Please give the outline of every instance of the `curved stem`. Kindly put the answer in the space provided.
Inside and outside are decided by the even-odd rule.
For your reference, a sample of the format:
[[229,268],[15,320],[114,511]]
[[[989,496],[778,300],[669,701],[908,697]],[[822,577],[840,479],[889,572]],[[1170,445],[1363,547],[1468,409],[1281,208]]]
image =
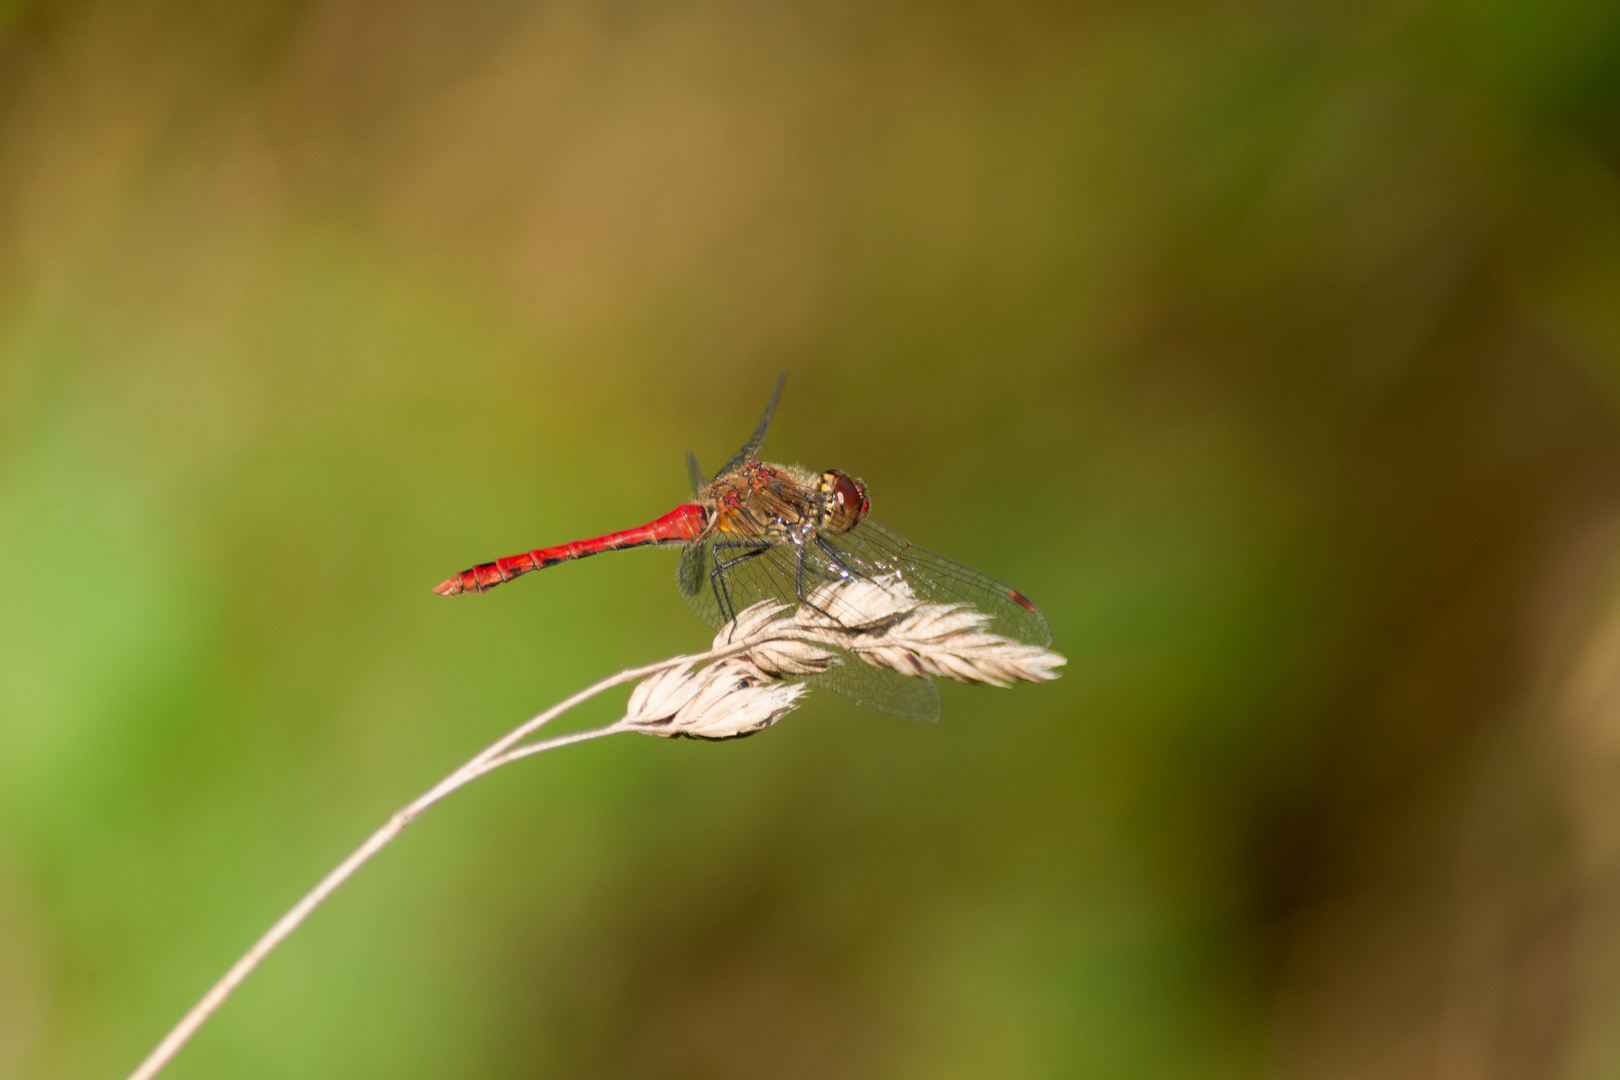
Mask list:
[[684,664],[702,664],[744,653],[762,641],[797,636],[792,628],[786,628],[698,654],[682,656],[626,670],[595,683],[513,729],[399,811],[293,906],[221,977],[137,1067],[127,1080],[152,1080],[260,963],[304,922],[315,909],[428,808],[482,775],[533,754],[631,729],[619,722],[521,746],[523,740],[564,712],[613,687]]
[[608,735],[635,730],[621,720],[602,727],[575,732],[539,742],[517,746],[487,763],[478,776],[534,754],[581,742],[592,740]]
[[[428,808],[469,782],[510,762],[547,750],[627,730],[617,723],[520,747],[515,745],[565,711],[609,689],[668,668],[712,658],[708,653],[693,657],[685,656],[623,671],[582,690],[509,732],[399,811],[327,875],[254,943],[187,1013],[129,1076],[129,1080],[152,1080],[262,961],[303,923],[315,909]],[[739,649],[715,650],[718,655],[731,654]]]

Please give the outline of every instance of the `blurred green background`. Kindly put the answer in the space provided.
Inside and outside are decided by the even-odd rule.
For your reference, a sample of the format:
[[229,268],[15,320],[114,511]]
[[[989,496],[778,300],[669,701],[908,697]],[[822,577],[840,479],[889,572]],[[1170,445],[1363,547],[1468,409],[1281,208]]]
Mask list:
[[269,962],[174,1063],[172,1077],[1612,1077],[1620,1065],[1620,5],[1568,0],[1033,5],[451,0],[13,1],[0,4],[0,1076],[121,1077],[267,924],[390,813],[493,737],[591,679],[707,642],[673,587],[674,554],[647,550],[567,565],[480,598],[439,599],[431,585],[476,561],[646,521],[685,498],[684,451],[713,469],[743,443],[781,367],[791,373],[766,456],[864,476],[877,518],[921,544],[1014,583],[1043,605],[1069,666],[1059,683],[1005,691],[947,686],[939,725],[898,722],[823,694],[761,737],[716,745],[621,737],[534,759],[479,783],[426,816]]

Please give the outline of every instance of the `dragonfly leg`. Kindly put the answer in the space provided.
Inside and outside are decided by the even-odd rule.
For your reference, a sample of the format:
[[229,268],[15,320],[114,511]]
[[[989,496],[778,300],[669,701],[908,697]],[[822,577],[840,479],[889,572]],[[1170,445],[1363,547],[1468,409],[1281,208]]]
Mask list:
[[714,566],[710,573],[711,584],[723,621],[729,624],[737,615],[724,574],[732,567],[765,553],[774,545],[755,541],[721,541],[712,545],[716,553],[723,549],[743,549],[741,554],[725,559],[716,558]]
[[857,577],[864,578],[868,576],[857,570],[845,562],[840,551],[823,537],[818,535],[814,537],[814,541],[831,562],[850,577]]
[[[808,563],[809,550],[807,546],[801,545],[798,549],[795,573],[795,592],[800,603],[810,608],[830,621],[841,624],[843,620],[838,619],[829,612],[814,603],[810,599],[810,594],[805,585],[805,575]],[[812,566],[809,572],[831,580],[838,580],[835,576]],[[818,543],[822,542],[817,537]]]
[[[844,554],[820,535],[812,537],[815,545],[833,566],[843,573],[835,574],[817,567],[810,567],[810,572],[831,581],[854,579],[871,580],[871,575],[863,572],[844,559]],[[808,547],[801,547],[798,561],[796,587],[800,601],[831,620],[843,622],[810,602],[804,587],[804,574],[806,569],[809,551]]]

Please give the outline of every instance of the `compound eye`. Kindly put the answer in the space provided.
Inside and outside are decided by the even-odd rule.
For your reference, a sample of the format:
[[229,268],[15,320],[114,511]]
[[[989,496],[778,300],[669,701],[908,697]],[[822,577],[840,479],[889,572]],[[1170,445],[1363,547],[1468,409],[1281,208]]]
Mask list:
[[834,498],[839,508],[847,512],[864,515],[867,510],[867,501],[863,485],[846,475],[839,474],[833,489]]

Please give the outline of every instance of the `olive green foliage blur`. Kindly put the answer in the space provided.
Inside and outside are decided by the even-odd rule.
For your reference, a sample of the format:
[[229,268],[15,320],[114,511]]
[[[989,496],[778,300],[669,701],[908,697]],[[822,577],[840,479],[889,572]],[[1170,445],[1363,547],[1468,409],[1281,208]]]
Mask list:
[[939,725],[899,722],[822,694],[762,736],[713,746],[622,736],[525,761],[437,807],[315,917],[204,1030],[167,1075],[201,1077],[1600,1077],[1620,1069],[1620,805],[1620,549],[1620,5],[1568,0],[1043,5],[382,0],[8,0],[0,10],[0,1077],[119,1077],[278,914],[395,809],[497,735],[594,678],[706,643],[673,587],[674,554],[644,549],[557,567],[483,596],[435,597],[433,583],[477,561],[645,522],[684,499],[686,449],[713,470],[745,440],[781,367],[790,371],[766,457],[862,476],[877,519],[918,543],[1011,582],[1042,605],[1069,665],[1058,683],[1005,691],[947,686]]

